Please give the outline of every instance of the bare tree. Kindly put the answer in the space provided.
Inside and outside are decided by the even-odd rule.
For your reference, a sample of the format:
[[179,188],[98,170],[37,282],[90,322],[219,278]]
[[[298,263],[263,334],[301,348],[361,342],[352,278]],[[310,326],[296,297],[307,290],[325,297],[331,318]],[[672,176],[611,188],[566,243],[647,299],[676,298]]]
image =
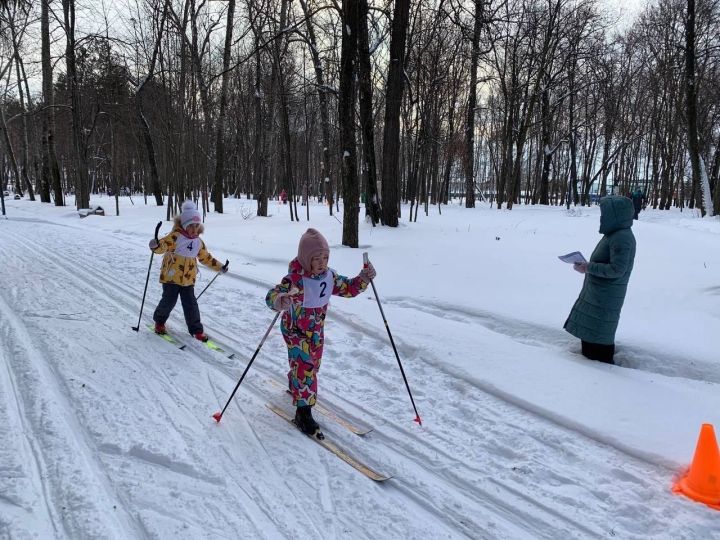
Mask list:
[[708,212],[713,217],[714,211],[708,177],[704,161],[700,153],[700,146],[698,138],[697,114],[696,65],[695,30],[695,0],[687,0],[687,11],[685,29],[685,84],[688,148],[692,171],[692,182],[697,194],[696,200],[703,216]]
[[368,19],[369,13],[367,0],[357,0],[358,6],[358,32],[357,55],[358,85],[360,117],[365,178],[365,197],[366,215],[370,217],[373,227],[380,221],[381,213],[377,190],[377,170],[375,154],[375,139],[374,134],[372,73],[370,54],[368,26]]
[[342,168],[344,207],[342,244],[351,247],[358,247],[358,229],[359,197],[357,177],[357,147],[355,137],[355,89],[354,80],[356,72],[355,67],[359,26],[358,19],[358,0],[345,0],[343,4],[342,19],[342,44],[339,99],[340,145],[342,156]]
[[224,180],[225,166],[225,151],[224,134],[227,111],[227,103],[228,83],[230,75],[230,60],[234,22],[235,4],[235,0],[228,0],[228,8],[223,57],[222,80],[220,94],[220,102],[216,130],[216,163],[213,188],[213,199],[215,212],[223,213]]
[[319,52],[319,45],[316,37],[315,28],[312,15],[305,0],[299,0],[302,9],[306,25],[308,46],[314,69],[319,103],[319,109],[322,140],[320,167],[322,181],[325,189],[325,196],[330,215],[333,215],[332,162],[330,148],[330,121],[328,109],[328,101],[330,92],[326,82],[325,72]]
[[24,70],[22,57],[20,53],[21,35],[25,33],[28,25],[29,12],[28,7],[23,3],[14,3],[12,11],[9,5],[4,6],[11,38],[16,76],[20,110],[19,118],[21,123],[20,146],[21,165],[20,170],[22,181],[31,201],[35,201],[34,189],[29,176],[29,158],[28,149],[29,145],[27,112],[30,107],[26,100],[30,100],[29,92],[25,93],[24,86],[28,83],[23,77]]
[[70,97],[72,124],[72,135],[74,155],[74,171],[76,180],[75,185],[76,205],[77,209],[89,207],[89,186],[87,156],[87,142],[84,136],[80,110],[80,94],[76,62],[75,9],[75,0],[62,0],[66,41],[65,55],[68,90]]
[[465,127],[465,154],[464,161],[465,187],[465,208],[475,208],[475,179],[474,170],[475,148],[475,118],[477,106],[477,89],[478,79],[477,74],[480,51],[480,38],[483,22],[483,0],[474,0],[474,17],[471,52],[469,93]]
[[49,0],[41,0],[41,51],[42,73],[43,103],[44,109],[42,119],[42,182],[41,201],[50,203],[50,192],[51,188],[54,195],[54,202],[56,206],[64,206],[64,200],[55,145],[55,120],[53,80],[53,76],[50,49]]
[[399,157],[400,135],[400,112],[404,88],[404,72],[405,48],[410,4],[409,0],[395,0],[392,24],[389,64],[385,98],[386,102],[383,144],[382,192],[382,212],[384,224],[393,227],[397,227],[399,222]]

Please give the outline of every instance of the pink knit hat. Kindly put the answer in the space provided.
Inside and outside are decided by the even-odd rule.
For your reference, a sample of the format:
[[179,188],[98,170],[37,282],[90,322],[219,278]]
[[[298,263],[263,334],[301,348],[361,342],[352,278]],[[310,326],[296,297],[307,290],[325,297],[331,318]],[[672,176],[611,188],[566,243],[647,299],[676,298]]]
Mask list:
[[327,241],[320,232],[313,228],[309,228],[301,237],[299,244],[297,258],[303,268],[306,272],[310,272],[311,268],[311,260],[313,256],[324,254],[329,254],[329,247]]

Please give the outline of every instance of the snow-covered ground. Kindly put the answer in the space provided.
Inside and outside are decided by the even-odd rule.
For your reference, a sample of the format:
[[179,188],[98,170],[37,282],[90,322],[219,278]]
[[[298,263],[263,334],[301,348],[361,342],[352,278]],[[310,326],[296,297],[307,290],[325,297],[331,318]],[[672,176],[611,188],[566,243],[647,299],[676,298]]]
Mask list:
[[[639,246],[617,337],[617,367],[588,361],[579,354],[579,342],[561,329],[583,280],[556,256],[579,249],[588,257],[599,238],[599,208],[515,207],[512,211],[452,206],[408,224],[406,210],[399,228],[360,226],[361,250],[341,247],[342,213],[332,218],[322,206],[311,206],[311,221],[290,222],[287,207],[271,203],[272,218],[254,218],[254,201],[225,200],[226,214],[208,214],[204,239],[215,257],[230,260],[230,272],[218,278],[199,301],[207,333],[236,356],[231,359],[187,338],[179,304],[168,327],[189,346],[182,352],[147,329],[160,294],[158,257],[154,258],[140,332],[135,332],[150,256],[147,243],[166,209],[121,198],[121,217],[114,216],[114,200],[94,197],[109,215],[79,219],[73,208],[6,200],[9,219],[0,219],[0,538],[187,538],[471,538],[475,539],[538,538],[720,538],[720,513],[669,491],[674,478],[690,463],[701,423],[713,423],[720,433],[720,220],[700,219],[693,213],[644,211],[633,229]],[[327,437],[392,480],[374,483],[307,438],[264,406],[268,403],[290,404],[282,386],[287,369],[285,348],[276,326],[219,425],[210,416],[223,406],[274,316],[264,305],[265,292],[284,275],[302,232],[310,225],[322,231],[331,243],[331,266],[344,275],[356,275],[367,250],[379,274],[375,282],[424,425],[418,425],[372,291],[353,299],[333,299],[328,318],[324,360],[320,375],[320,400],[375,428],[362,438],[334,422],[316,413]],[[204,269],[195,290],[199,292],[215,274]]]

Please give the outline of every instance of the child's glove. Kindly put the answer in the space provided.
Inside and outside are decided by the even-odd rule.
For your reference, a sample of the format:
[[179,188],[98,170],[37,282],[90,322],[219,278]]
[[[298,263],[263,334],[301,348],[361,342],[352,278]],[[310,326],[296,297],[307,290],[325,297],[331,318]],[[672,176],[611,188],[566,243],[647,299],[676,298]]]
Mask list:
[[275,311],[283,311],[291,309],[292,305],[292,299],[290,294],[286,293],[279,293],[275,299],[273,304]]
[[229,264],[229,260],[226,260],[226,263],[221,267],[220,272],[221,273],[223,274],[227,272],[228,270]]
[[368,283],[376,277],[376,272],[371,262],[368,262],[367,266],[364,266],[362,270],[360,271],[359,276],[364,282]]
[[159,243],[157,239],[154,238],[149,241],[149,248],[152,250],[156,249],[159,245]]

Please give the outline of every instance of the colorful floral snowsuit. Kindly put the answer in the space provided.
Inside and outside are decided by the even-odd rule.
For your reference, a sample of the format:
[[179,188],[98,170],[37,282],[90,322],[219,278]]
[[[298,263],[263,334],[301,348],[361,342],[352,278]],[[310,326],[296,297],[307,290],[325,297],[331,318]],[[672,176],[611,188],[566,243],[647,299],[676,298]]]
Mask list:
[[[281,331],[288,349],[288,359],[290,367],[288,374],[289,388],[293,397],[293,406],[315,405],[317,390],[317,374],[321,363],[324,340],[324,325],[328,304],[326,303],[320,307],[304,307],[306,303],[305,292],[306,286],[318,290],[318,283],[322,286],[323,280],[330,280],[332,287],[331,295],[346,297],[355,297],[366,289],[368,285],[361,277],[349,278],[338,274],[332,269],[328,269],[326,273],[316,277],[304,272],[299,262],[295,259],[289,264],[289,272],[275,288],[269,290],[266,296],[266,304],[272,309],[278,294],[299,291],[294,295],[293,309],[283,312],[281,320]],[[312,279],[315,283],[305,282]]]

